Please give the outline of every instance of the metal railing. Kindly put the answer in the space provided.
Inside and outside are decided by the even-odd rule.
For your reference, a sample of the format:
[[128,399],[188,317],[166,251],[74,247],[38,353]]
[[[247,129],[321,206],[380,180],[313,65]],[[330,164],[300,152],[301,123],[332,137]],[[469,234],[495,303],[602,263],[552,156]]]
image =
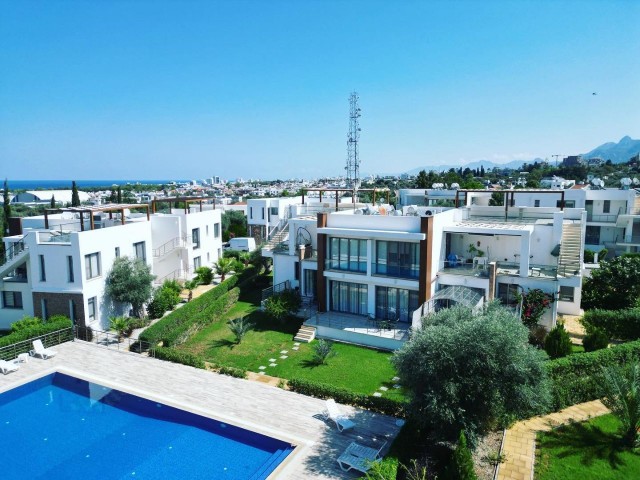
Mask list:
[[122,336],[114,332],[80,328],[75,329],[75,338],[84,341],[115,350],[125,352],[139,353],[148,356],[155,357],[155,352],[150,343],[136,339]]
[[176,237],[166,242],[153,250],[153,257],[158,258],[163,256],[171,252],[177,248],[180,248],[188,245],[188,241],[187,237],[183,236],[184,237]]
[[69,341],[73,341],[75,336],[73,327],[70,327],[63,329],[38,336],[35,336],[26,340],[17,342],[0,348],[0,359],[7,361],[17,358],[19,354],[28,353],[33,349],[33,341],[40,339],[42,342],[45,348],[47,348]]
[[618,215],[616,214],[589,214],[588,212],[587,217],[587,222],[592,222],[615,223],[617,219]]
[[621,241],[617,242],[618,243],[625,243],[640,244],[640,235],[625,235]]
[[[407,339],[409,337],[411,324],[394,320],[382,319],[378,319],[372,316],[365,316],[360,319],[356,315],[340,317],[337,311],[333,314],[315,314],[305,321],[305,325],[320,326],[341,330],[348,329],[351,333],[381,337],[397,340]],[[398,328],[401,324],[404,328]]]
[[290,281],[286,280],[270,287],[268,287],[262,290],[262,301],[264,301],[275,294],[279,293],[286,290],[290,290]]

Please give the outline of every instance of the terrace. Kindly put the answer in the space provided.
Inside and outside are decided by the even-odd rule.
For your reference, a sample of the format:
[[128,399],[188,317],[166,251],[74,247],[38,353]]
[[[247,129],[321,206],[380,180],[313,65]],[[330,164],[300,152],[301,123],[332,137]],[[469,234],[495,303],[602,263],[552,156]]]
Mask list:
[[338,433],[335,427],[319,418],[324,408],[324,400],[304,396],[258,382],[242,380],[135,354],[118,352],[76,340],[56,346],[57,356],[49,360],[31,359],[16,372],[0,377],[0,393],[53,371],[59,371],[152,398],[167,404],[290,442],[298,447],[271,477],[285,480],[305,478],[321,479],[357,478],[357,475],[346,474],[339,469],[336,459],[352,441],[377,445],[386,440],[388,447],[399,431],[395,418],[349,407],[341,407],[356,423],[356,427],[348,432]]

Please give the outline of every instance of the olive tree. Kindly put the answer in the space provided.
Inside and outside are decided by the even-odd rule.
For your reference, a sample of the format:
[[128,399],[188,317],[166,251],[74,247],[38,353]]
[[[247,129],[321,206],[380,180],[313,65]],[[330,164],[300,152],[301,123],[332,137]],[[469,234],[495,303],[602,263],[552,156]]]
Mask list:
[[622,309],[636,306],[640,306],[640,255],[624,255],[609,261],[601,261],[599,269],[593,270],[591,277],[585,279],[582,291],[582,309],[593,309],[597,308],[611,310]]
[[134,316],[141,317],[144,304],[150,300],[153,292],[152,283],[155,277],[151,274],[151,270],[149,265],[139,259],[131,259],[128,257],[124,256],[116,259],[113,264],[112,268],[107,277],[105,292],[113,301],[123,303],[131,304]]
[[431,431],[439,440],[454,440],[462,429],[472,445],[478,435],[499,424],[503,424],[514,418],[542,412],[550,402],[549,385],[543,363],[547,355],[528,344],[528,330],[514,314],[493,302],[479,313],[475,314],[468,308],[458,306],[441,311],[424,319],[422,328],[414,333],[410,340],[394,354],[393,360],[402,382],[409,389],[411,397],[410,412],[417,422]]

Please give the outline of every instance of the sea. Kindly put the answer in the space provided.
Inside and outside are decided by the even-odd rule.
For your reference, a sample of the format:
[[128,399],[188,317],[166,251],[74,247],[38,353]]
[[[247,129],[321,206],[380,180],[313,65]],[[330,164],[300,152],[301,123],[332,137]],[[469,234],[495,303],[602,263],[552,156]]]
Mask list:
[[[46,190],[67,189],[71,189],[72,185],[72,180],[8,180],[8,185],[10,190],[31,190],[42,189]],[[101,187],[110,188],[113,186],[123,186],[129,184],[152,184],[156,185],[169,184],[173,182],[186,184],[187,180],[173,180],[76,180],[76,184],[79,189],[86,188],[94,188]]]

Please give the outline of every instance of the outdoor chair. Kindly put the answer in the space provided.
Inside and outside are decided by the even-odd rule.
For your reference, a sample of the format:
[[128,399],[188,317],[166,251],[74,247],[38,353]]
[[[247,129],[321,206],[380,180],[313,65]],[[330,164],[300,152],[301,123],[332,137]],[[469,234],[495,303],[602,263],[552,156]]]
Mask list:
[[9,362],[8,362],[4,360],[0,360],[0,371],[2,371],[2,373],[6,375],[7,373],[16,371],[19,369],[19,365],[17,363]]
[[46,349],[43,345],[41,339],[33,340],[33,345],[34,349],[29,352],[33,356],[38,356],[44,359],[54,357],[58,352],[50,349]]
[[340,410],[334,399],[326,399],[326,408],[322,415],[325,420],[330,420],[334,421],[336,425],[339,432],[345,431],[354,427],[355,423],[346,417]]
[[365,473],[370,469],[372,464],[381,461],[380,452],[386,443],[385,441],[379,449],[377,449],[361,445],[355,442],[352,442],[337,460],[340,467],[344,471],[349,471],[352,469]]

